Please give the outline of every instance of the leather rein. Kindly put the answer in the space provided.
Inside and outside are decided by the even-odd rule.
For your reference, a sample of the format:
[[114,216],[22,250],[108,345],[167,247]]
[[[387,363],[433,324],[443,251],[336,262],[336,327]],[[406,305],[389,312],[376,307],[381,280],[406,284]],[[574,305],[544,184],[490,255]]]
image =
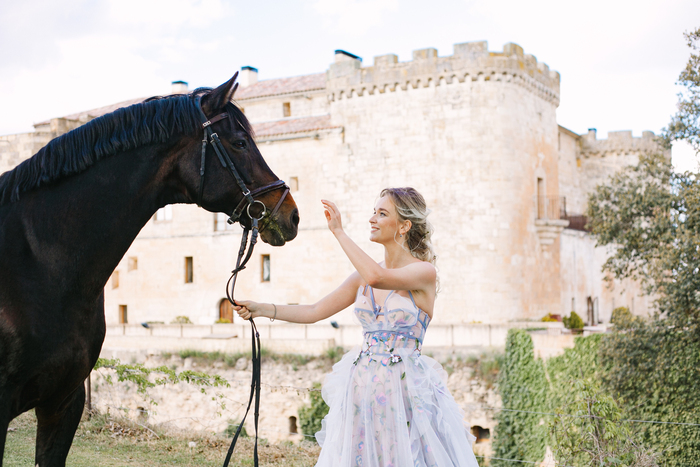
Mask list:
[[[213,131],[212,125],[226,118],[232,118],[226,111],[208,120],[201,107],[201,96],[197,96],[196,103],[201,116],[203,133],[200,171],[200,181],[197,200],[197,204],[200,208],[204,189],[207,148],[211,144],[221,164],[235,180],[244,196],[232,212],[227,222],[233,224],[240,221],[244,214],[250,218],[251,222],[250,228],[243,226],[244,231],[242,237],[235,268],[232,272],[226,287],[227,298],[232,305],[236,305],[234,298],[234,291],[238,273],[243,270],[250,259],[259,235],[259,223],[265,215],[267,209],[263,202],[254,198],[278,189],[284,189],[283,194],[271,212],[269,217],[275,216],[290,190],[284,181],[278,180],[264,186],[252,190],[248,189],[229,155],[220,140],[217,133]],[[258,427],[261,383],[261,355],[260,338],[254,320],[250,318],[252,341],[252,376],[250,397],[246,410],[229,447],[223,466],[227,467],[249,411],[254,399],[254,423],[255,429],[254,466],[258,467]],[[246,253],[249,234],[250,244]]]

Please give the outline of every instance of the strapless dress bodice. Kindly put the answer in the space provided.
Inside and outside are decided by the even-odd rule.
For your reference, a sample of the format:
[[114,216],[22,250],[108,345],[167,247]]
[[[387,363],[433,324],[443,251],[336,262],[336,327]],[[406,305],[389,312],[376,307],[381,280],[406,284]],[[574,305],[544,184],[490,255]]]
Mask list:
[[409,297],[403,297],[394,291],[390,292],[382,306],[377,304],[371,287],[365,286],[358,289],[354,308],[354,312],[363,327],[365,341],[360,354],[356,362],[365,356],[374,361],[378,361],[385,365],[398,363],[409,353],[413,355],[419,355],[422,344],[430,319],[427,313],[416,306],[412,293],[409,290]]

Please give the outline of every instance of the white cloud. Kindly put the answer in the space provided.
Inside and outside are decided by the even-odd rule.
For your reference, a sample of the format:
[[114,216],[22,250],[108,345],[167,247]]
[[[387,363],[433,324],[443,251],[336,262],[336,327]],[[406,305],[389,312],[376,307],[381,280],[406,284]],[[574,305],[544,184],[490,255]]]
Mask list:
[[372,27],[382,22],[383,16],[386,12],[396,11],[399,6],[399,0],[316,0],[313,4],[313,8],[323,18],[324,28],[338,33],[359,36],[364,34]]
[[[23,69],[12,75],[0,75],[0,88],[13,91],[3,93],[3,107],[13,111],[0,113],[0,128],[4,129],[4,134],[20,131],[28,131],[26,123],[68,114],[137,97],[147,97],[149,93],[144,94],[144,90],[150,90],[150,94],[166,94],[169,90],[168,83],[158,76],[159,64],[148,60],[131,51],[137,40],[114,35],[95,35],[74,39],[66,39],[57,43],[58,54],[56,61],[36,69]],[[23,127],[16,127],[20,121]]]
[[228,13],[228,7],[220,0],[109,0],[110,17],[118,22],[156,28],[160,27],[177,28],[185,26],[204,27],[210,25]]
[[672,163],[676,172],[686,172],[684,171],[698,172],[700,168],[700,163],[699,156],[688,142],[681,141],[673,142],[672,149]]

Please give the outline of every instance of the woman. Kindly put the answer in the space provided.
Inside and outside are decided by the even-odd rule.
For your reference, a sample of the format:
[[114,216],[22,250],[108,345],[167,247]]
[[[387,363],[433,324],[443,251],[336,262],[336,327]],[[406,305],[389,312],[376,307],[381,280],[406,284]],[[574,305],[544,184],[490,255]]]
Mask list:
[[362,347],[345,355],[326,378],[322,394],[331,409],[323,421],[323,428],[316,436],[322,449],[317,466],[339,467],[478,466],[471,448],[472,439],[463,423],[461,411],[444,384],[444,372],[438,363],[420,353],[424,335],[433,313],[437,284],[434,254],[431,243],[432,228],[427,219],[428,211],[423,197],[413,188],[392,188],[383,190],[370,219],[370,240],[385,246],[384,262],[377,264],[345,234],[337,207],[330,201],[322,200],[329,228],[356,269],[337,289],[313,305],[280,305],[241,301],[234,307],[243,319],[265,317],[297,323],[313,323],[329,317],[354,303],[354,312],[363,326],[365,343]]

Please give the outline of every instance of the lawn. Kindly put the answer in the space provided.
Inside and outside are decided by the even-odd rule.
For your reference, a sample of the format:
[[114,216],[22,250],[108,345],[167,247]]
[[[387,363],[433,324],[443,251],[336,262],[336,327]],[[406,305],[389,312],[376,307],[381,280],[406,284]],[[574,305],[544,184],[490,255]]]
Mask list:
[[[162,432],[156,427],[145,427],[125,419],[102,414],[95,414],[89,420],[85,416],[78,429],[67,462],[68,467],[92,467],[96,466],[113,467],[127,466],[142,467],[152,467],[161,465],[203,467],[222,465],[230,440],[220,435],[196,433],[189,435],[183,432]],[[4,467],[24,467],[34,465],[34,450],[36,422],[33,412],[29,412],[12,421],[8,433],[3,463]],[[317,445],[306,442],[299,444],[286,443],[269,444],[263,440],[259,450],[261,466],[312,467],[317,460],[320,449]],[[252,466],[253,440],[244,437],[238,442],[231,466]]]

